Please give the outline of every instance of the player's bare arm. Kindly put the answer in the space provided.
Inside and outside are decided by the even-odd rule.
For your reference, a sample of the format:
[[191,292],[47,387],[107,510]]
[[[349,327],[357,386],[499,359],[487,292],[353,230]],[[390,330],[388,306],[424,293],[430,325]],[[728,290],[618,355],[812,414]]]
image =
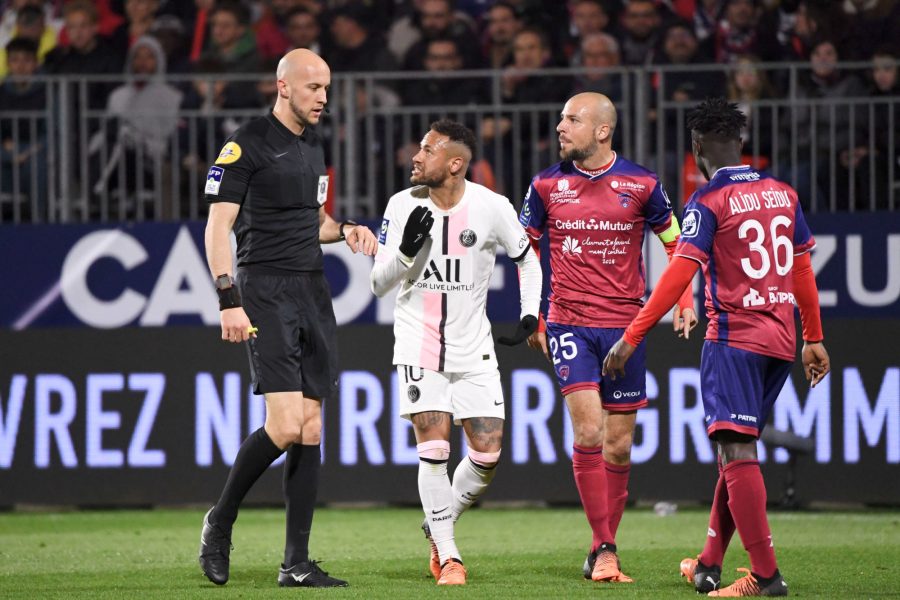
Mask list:
[[[225,274],[228,278],[233,278],[232,256],[230,238],[231,231],[240,209],[240,205],[232,202],[217,202],[210,204],[207,226],[205,232],[205,244],[209,269],[214,280]],[[220,319],[222,336],[223,340],[236,343],[245,341],[252,335],[251,330],[252,325],[243,308],[239,306],[233,308],[228,308],[220,311]]]
[[377,248],[377,239],[369,228],[352,222],[337,223],[323,208],[319,208],[319,221],[320,225],[319,236],[320,243],[333,243],[344,240],[353,253],[361,252],[365,255],[373,256]]

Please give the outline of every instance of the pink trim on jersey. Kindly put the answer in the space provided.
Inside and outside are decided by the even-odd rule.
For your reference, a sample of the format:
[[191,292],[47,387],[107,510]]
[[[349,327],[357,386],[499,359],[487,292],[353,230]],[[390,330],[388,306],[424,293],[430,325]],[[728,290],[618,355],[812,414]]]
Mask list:
[[599,391],[599,384],[596,382],[578,382],[566,386],[560,389],[563,396],[579,391],[586,390],[590,390]]
[[645,398],[634,403],[622,404],[613,404],[603,403],[603,408],[609,412],[627,412],[645,407],[648,405],[648,400]]
[[440,356],[440,333],[439,328],[442,315],[441,309],[442,293],[423,292],[423,331],[420,362],[418,366],[435,371],[439,370]]
[[469,249],[462,245],[460,238],[463,231],[468,228],[469,220],[468,202],[466,204],[460,207],[458,211],[451,214],[449,218],[448,235],[448,255],[455,256],[466,255]]
[[708,435],[720,430],[728,430],[757,437],[759,436],[759,430],[755,427],[739,425],[726,421],[714,421],[707,429]]

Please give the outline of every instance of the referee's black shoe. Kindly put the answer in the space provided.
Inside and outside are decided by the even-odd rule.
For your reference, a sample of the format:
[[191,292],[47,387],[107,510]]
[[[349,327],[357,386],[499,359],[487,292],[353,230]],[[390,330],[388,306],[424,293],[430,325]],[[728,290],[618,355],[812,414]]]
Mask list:
[[282,567],[279,572],[278,581],[279,586],[284,587],[346,587],[349,585],[347,581],[331,577],[318,566],[319,561],[311,560],[298,563],[289,568]]
[[213,509],[211,508],[204,517],[200,540],[199,557],[199,563],[202,571],[210,581],[218,585],[224,585],[228,580],[229,576],[230,554],[232,547],[230,537],[230,531],[225,531],[217,525],[209,521],[209,516]]

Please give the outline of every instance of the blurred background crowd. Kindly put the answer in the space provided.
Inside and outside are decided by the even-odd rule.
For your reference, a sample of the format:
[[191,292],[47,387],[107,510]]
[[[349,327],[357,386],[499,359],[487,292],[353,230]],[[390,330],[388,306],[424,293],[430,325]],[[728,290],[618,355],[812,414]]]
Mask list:
[[[794,153],[783,168],[811,204],[818,201],[838,211],[852,206],[849,196],[860,195],[871,208],[895,208],[892,192],[900,115],[897,102],[869,103],[861,113],[848,104],[817,105],[818,99],[891,98],[898,96],[897,58],[900,39],[900,3],[896,0],[431,0],[9,0],[3,3],[0,39],[0,136],[2,140],[1,192],[32,198],[22,210],[47,219],[47,185],[47,121],[34,118],[34,111],[68,108],[74,114],[115,116],[114,126],[99,117],[83,119],[78,126],[86,141],[65,160],[93,194],[116,188],[141,188],[142,168],[148,180],[168,178],[170,165],[202,175],[218,146],[240,123],[246,110],[262,113],[275,99],[274,69],[280,56],[294,48],[309,48],[325,58],[335,74],[395,73],[393,77],[353,88],[353,111],[379,107],[379,119],[369,120],[355,136],[358,163],[376,155],[384,163],[360,170],[356,192],[374,199],[360,208],[374,214],[405,181],[402,174],[423,129],[416,124],[399,126],[384,115],[402,115],[405,107],[436,107],[420,114],[428,119],[446,111],[439,107],[555,105],[555,113],[573,92],[600,91],[616,102],[623,114],[652,123],[661,118],[671,121],[652,131],[648,152],[665,179],[686,179],[684,160],[689,141],[677,132],[682,112],[657,112],[662,102],[687,103],[724,93],[751,117],[744,142],[760,168],[779,160],[778,153]],[[474,175],[510,195],[527,184],[532,166],[544,167],[554,160],[554,112],[520,113],[495,110],[493,114],[461,114],[487,148],[493,143],[506,160],[501,165],[487,153]],[[90,80],[65,98],[53,95],[45,75]],[[776,99],[810,100],[786,118]],[[631,73],[650,73],[644,101]],[[466,77],[454,72],[494,70],[493,77]],[[133,167],[163,158],[166,168]],[[131,176],[122,184],[117,172],[124,163]],[[174,190],[194,184],[190,177],[181,177]],[[780,69],[778,64],[807,64],[806,69]],[[214,115],[216,119],[186,120],[185,115]],[[517,161],[521,146],[528,146],[528,159]],[[96,202],[82,217],[98,217]],[[335,129],[331,133],[340,142],[349,132]],[[825,198],[814,182],[827,180]],[[816,154],[832,152],[832,160],[818,161]],[[721,70],[698,66],[707,64],[729,65]],[[198,217],[176,208],[177,216]]]

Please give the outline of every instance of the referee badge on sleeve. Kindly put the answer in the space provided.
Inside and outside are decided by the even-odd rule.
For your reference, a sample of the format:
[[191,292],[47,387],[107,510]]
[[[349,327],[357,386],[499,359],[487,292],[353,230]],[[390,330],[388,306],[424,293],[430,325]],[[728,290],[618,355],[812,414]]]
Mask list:
[[224,173],[224,169],[213,165],[209,170],[207,175],[205,189],[205,193],[211,195],[218,195]]

